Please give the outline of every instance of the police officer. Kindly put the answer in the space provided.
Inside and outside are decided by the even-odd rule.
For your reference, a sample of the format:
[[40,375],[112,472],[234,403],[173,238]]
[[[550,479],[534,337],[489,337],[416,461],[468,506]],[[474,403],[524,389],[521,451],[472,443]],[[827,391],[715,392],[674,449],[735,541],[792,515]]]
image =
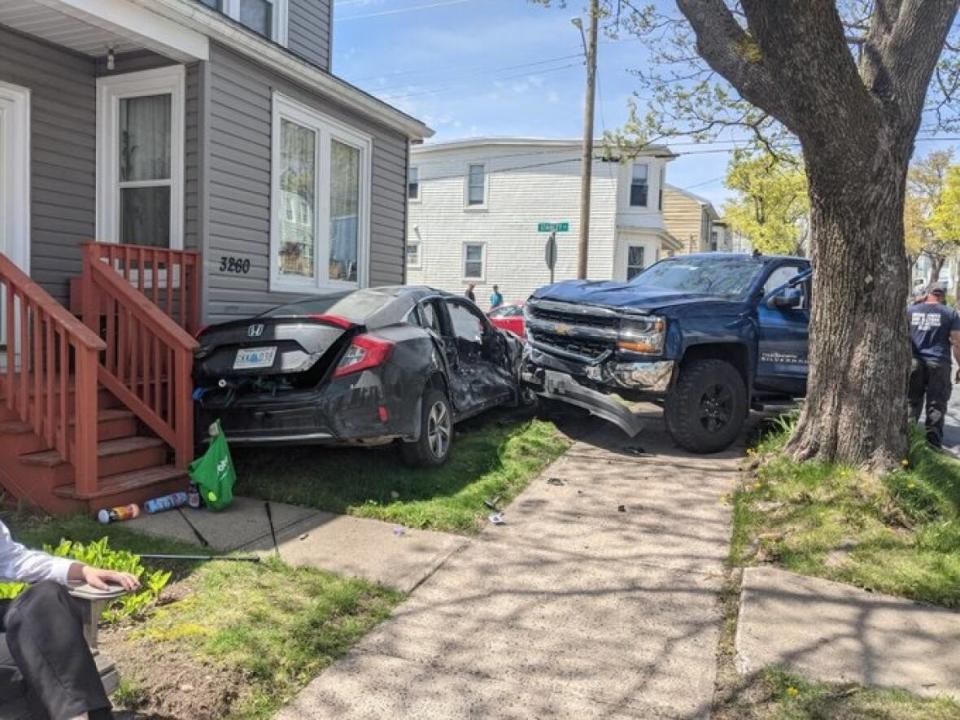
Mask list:
[[[951,371],[951,344],[953,357],[960,363],[960,313],[944,304],[945,292],[943,286],[934,285],[923,299],[910,306],[908,310],[913,355],[908,394],[911,416],[916,423],[919,419],[926,397],[926,436],[929,443],[938,448],[942,446],[943,429],[948,400],[952,392]],[[960,381],[960,371],[956,380]]]

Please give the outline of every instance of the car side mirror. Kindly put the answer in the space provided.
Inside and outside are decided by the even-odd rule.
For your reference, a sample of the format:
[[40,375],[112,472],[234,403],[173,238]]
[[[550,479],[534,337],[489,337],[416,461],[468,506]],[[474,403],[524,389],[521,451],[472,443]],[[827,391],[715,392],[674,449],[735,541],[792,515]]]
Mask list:
[[769,309],[795,309],[800,307],[802,303],[802,291],[798,288],[787,287],[778,291],[769,297],[766,304]]

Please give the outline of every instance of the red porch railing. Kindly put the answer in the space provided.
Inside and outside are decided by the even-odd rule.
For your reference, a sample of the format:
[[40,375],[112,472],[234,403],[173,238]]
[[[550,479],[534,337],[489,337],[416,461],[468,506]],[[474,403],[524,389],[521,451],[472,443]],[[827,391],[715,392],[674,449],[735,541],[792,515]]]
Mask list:
[[[178,467],[185,470],[192,457],[193,439],[192,361],[198,343],[185,329],[196,325],[199,310],[194,287],[198,265],[197,254],[126,246],[107,246],[92,243],[86,245],[81,289],[84,323],[104,336],[106,347],[100,358],[98,373],[100,382],[174,450]],[[164,300],[157,285],[165,269],[168,291]],[[179,297],[172,299],[170,289],[178,284]],[[149,286],[143,275],[153,278],[153,288]]]
[[0,286],[4,303],[4,330],[6,335],[5,366],[2,375],[6,406],[74,466],[76,488],[81,492],[93,493],[96,489],[98,477],[97,432],[98,388],[97,375],[98,355],[107,348],[105,343],[7,258],[0,253]]
[[149,299],[167,315],[192,334],[199,330],[200,308],[199,302],[200,292],[201,257],[198,252],[124,244],[90,242],[84,245],[86,260],[97,260],[111,268]]

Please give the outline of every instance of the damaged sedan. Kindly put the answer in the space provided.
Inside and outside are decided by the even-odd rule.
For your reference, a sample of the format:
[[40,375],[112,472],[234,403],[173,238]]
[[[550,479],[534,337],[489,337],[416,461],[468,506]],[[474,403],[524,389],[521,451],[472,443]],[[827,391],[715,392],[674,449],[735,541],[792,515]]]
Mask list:
[[425,287],[379,287],[326,296],[280,306],[251,319],[232,321],[201,330],[194,372],[198,429],[219,419],[232,445],[330,444],[368,446],[398,442],[404,459],[411,464],[430,466],[443,464],[450,452],[454,423],[500,405],[519,403],[522,397],[519,380],[523,343],[509,333],[495,328],[473,304],[462,298]]

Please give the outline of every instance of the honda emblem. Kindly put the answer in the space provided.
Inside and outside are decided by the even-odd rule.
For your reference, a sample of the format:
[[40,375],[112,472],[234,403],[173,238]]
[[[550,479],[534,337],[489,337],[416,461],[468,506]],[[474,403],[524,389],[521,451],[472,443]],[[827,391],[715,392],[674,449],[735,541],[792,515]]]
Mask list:
[[248,337],[258,338],[262,336],[264,331],[264,324],[253,324],[248,327]]

